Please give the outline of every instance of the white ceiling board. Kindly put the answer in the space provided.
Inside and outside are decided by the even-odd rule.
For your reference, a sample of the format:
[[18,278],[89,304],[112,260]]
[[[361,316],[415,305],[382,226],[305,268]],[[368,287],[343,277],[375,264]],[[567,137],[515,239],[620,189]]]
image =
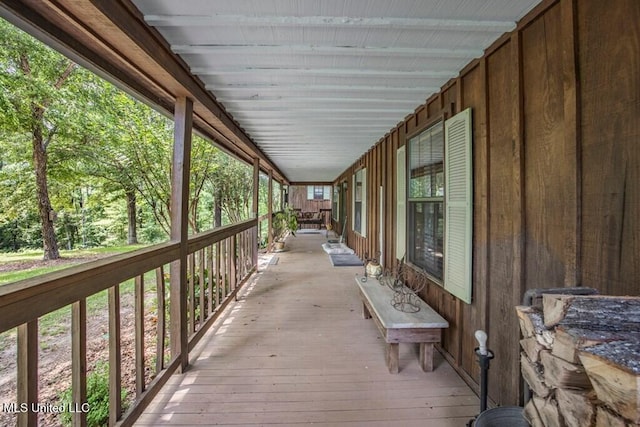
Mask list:
[[482,55],[484,50],[503,33],[512,30],[516,24],[539,0],[151,0],[133,0],[148,24],[156,27],[171,46],[240,125],[291,181],[331,181],[428,98],[472,60]]

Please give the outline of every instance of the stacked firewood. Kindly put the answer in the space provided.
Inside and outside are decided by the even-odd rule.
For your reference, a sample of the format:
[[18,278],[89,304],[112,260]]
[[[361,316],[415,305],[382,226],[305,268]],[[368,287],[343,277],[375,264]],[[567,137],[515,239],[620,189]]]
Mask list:
[[522,334],[521,372],[531,391],[531,398],[525,405],[525,416],[533,427],[543,426],[576,427],[598,426],[621,427],[640,425],[640,297],[578,296],[544,294],[541,307],[516,306]]

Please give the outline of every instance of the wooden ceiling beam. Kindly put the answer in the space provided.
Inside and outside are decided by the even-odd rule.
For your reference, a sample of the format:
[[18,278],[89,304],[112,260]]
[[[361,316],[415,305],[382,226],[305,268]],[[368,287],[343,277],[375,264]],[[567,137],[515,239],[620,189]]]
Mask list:
[[150,25],[159,27],[182,26],[262,26],[305,27],[356,28],[379,28],[463,31],[468,31],[500,33],[510,31],[515,28],[515,23],[510,21],[488,20],[484,21],[474,20],[449,19],[407,18],[381,17],[351,17],[329,16],[258,16],[217,14],[213,15],[150,15],[144,15],[145,21]]

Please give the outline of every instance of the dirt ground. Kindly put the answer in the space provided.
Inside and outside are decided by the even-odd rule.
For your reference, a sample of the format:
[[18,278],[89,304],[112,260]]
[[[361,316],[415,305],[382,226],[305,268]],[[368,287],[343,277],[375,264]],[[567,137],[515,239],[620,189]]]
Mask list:
[[[56,325],[55,330],[39,330],[39,401],[43,403],[58,404],[60,393],[71,385],[71,336],[70,332],[71,320],[70,316],[64,316],[60,324]],[[0,426],[9,426],[16,425],[16,414],[7,413],[3,405],[16,402],[16,331],[12,330],[0,335]],[[135,370],[134,323],[133,294],[121,295],[122,384],[128,391],[128,399],[135,398]],[[105,308],[96,313],[87,314],[87,362],[88,370],[92,370],[98,361],[108,361],[108,312],[105,299]],[[155,370],[156,320],[155,309],[155,289],[146,292],[145,300],[147,307],[145,317],[145,354],[147,384]],[[13,271],[53,265],[75,264],[98,258],[93,256],[84,258],[66,258],[53,261],[33,261],[10,263],[0,265],[0,271]],[[44,426],[60,426],[61,422],[56,414],[41,414],[39,425]]]

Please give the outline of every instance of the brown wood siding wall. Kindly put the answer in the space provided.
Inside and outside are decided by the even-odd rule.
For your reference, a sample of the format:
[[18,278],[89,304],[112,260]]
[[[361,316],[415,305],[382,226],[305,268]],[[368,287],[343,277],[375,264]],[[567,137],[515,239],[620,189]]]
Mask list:
[[332,209],[331,200],[307,200],[307,185],[293,185],[289,187],[289,193],[288,200],[293,209],[301,209],[302,212],[319,212],[320,209]]
[[[384,186],[385,199],[384,264],[388,267],[395,264],[396,184],[396,153],[409,137],[435,121],[471,106],[473,113],[474,192],[473,303],[466,305],[433,283],[424,290],[422,297],[451,323],[444,335],[441,349],[449,360],[467,380],[478,381],[479,374],[474,349],[477,345],[473,335],[476,329],[486,329],[495,358],[489,371],[490,399],[499,404],[517,404],[521,388],[519,369],[519,329],[514,309],[527,289],[582,285],[592,287],[608,294],[640,294],[640,111],[640,2],[633,0],[602,2],[598,0],[546,0],[524,18],[513,32],[504,36],[486,51],[485,56],[468,65],[459,75],[418,108],[337,179],[349,182],[347,242],[362,256],[379,252],[379,186]],[[368,196],[367,239],[351,231],[351,189],[355,170],[367,166]]]
[[637,295],[640,277],[640,230],[638,223],[640,214],[640,1],[629,0],[612,2],[580,2],[577,10],[579,34],[579,56],[581,105],[582,223],[580,236],[582,243],[581,261],[582,283],[586,286],[596,287],[607,293]]

